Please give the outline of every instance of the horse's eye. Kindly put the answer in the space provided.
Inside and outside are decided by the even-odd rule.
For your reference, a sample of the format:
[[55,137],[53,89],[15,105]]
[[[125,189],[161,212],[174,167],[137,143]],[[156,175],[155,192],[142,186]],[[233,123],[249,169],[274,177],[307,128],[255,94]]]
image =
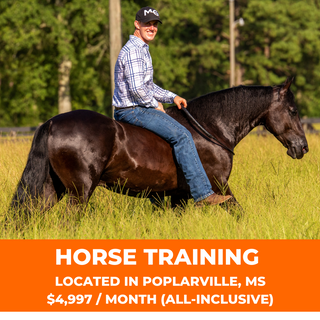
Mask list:
[[298,110],[293,110],[291,109],[289,110],[291,115],[294,116],[296,116],[298,112],[296,111]]

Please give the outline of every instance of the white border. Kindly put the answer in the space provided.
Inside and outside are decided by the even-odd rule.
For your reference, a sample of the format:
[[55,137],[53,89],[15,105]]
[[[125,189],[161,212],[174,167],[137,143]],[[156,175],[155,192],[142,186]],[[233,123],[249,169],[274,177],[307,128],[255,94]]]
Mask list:
[[235,317],[238,320],[270,320],[270,316],[274,320],[284,320],[282,319],[299,320],[303,319],[310,320],[320,320],[320,312],[0,312],[0,316],[1,320],[14,320],[18,319],[29,320],[57,320],[57,318],[60,320],[68,320],[72,319],[81,320],[93,320],[112,320],[125,319],[129,317],[130,320],[164,320],[176,320],[181,317],[184,320],[194,320],[196,316],[202,319],[200,320],[229,320]]

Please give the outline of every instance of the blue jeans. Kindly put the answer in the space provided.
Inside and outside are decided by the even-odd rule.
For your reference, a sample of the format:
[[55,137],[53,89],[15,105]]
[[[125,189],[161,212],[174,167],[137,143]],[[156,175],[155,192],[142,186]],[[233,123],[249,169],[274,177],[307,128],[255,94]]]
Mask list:
[[211,185],[199,157],[191,134],[188,130],[174,119],[165,113],[154,108],[138,107],[130,108],[116,109],[114,113],[115,120],[124,122],[144,128],[155,133],[169,143],[173,149],[177,162],[182,170],[188,185],[189,185],[191,194],[195,201],[196,202],[206,198],[213,193]]

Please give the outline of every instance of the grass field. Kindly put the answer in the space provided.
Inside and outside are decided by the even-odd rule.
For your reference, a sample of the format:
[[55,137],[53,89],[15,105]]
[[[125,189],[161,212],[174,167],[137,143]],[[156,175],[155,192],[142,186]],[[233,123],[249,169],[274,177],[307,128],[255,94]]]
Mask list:
[[[65,198],[45,214],[35,210],[30,217],[13,218],[12,213],[7,213],[11,199],[24,168],[31,143],[31,139],[18,140],[0,139],[0,238],[5,239],[320,239],[320,202],[319,198],[320,182],[320,151],[318,135],[307,135],[310,151],[302,160],[293,160],[286,155],[286,150],[273,136],[261,137],[254,135],[249,135],[236,147],[233,170],[229,181],[231,189],[246,212],[244,218],[238,222],[220,207],[194,208],[191,200],[184,209],[153,209],[148,199],[141,198],[133,198],[114,193],[98,187],[85,210],[66,210],[66,202]],[[6,214],[11,222],[5,223]]]

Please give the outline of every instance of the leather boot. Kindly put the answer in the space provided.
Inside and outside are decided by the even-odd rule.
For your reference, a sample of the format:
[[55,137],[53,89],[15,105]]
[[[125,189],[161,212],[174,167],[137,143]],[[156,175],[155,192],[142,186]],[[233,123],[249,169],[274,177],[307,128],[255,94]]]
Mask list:
[[215,193],[213,193],[208,197],[202,200],[195,203],[195,206],[198,207],[202,207],[206,205],[216,205],[224,202],[233,197],[230,195],[222,196],[224,195],[219,195]]

